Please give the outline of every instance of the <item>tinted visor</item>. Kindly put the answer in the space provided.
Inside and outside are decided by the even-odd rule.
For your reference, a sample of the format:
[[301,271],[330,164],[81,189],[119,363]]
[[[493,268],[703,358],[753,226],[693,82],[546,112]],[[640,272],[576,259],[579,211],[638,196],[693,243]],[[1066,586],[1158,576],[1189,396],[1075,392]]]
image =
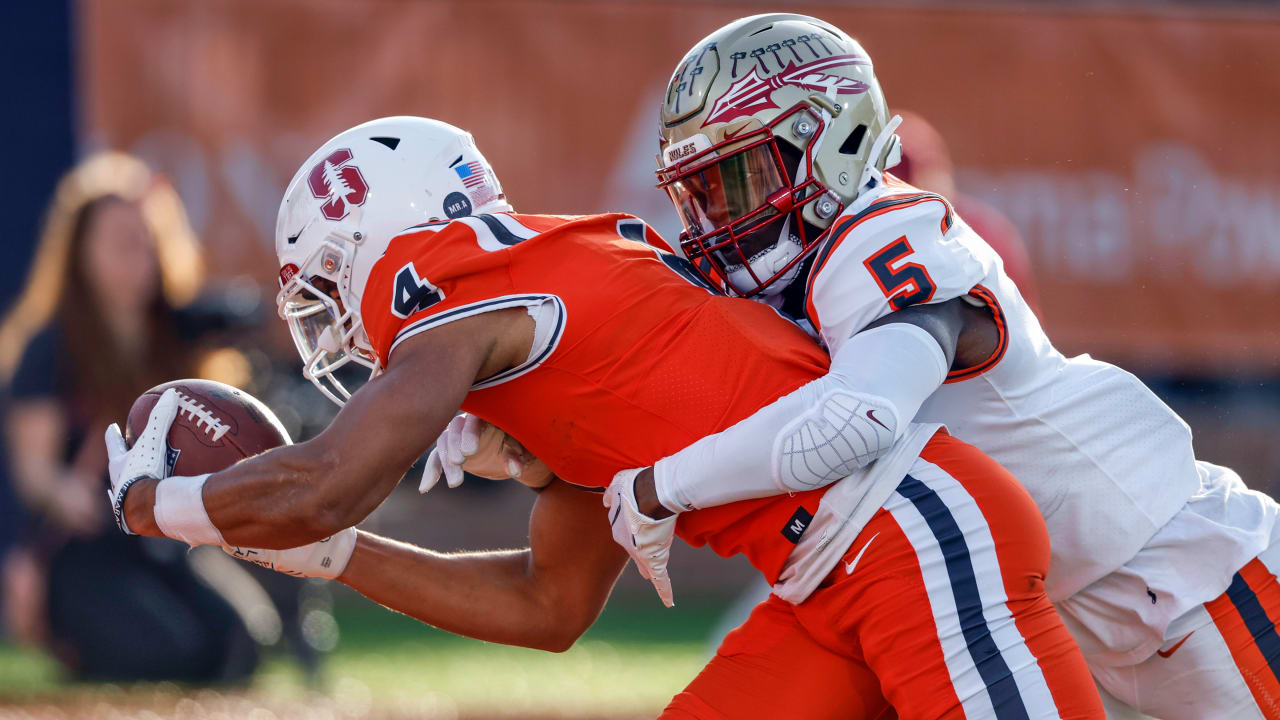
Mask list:
[[777,212],[769,205],[769,198],[788,187],[771,143],[761,143],[718,159],[712,163],[683,175],[666,185],[667,192],[673,201],[689,235],[695,237],[707,234],[728,226],[763,206],[769,209],[758,217],[762,220]]

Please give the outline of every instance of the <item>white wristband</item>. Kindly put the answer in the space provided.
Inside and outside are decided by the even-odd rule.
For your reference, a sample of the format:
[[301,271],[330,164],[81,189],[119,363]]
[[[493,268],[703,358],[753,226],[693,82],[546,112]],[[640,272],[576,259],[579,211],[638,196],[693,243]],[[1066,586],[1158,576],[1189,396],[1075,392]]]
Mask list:
[[209,474],[189,477],[171,477],[161,480],[156,488],[153,512],[156,524],[164,535],[191,545],[225,545],[221,534],[211,521],[203,503],[202,490]]

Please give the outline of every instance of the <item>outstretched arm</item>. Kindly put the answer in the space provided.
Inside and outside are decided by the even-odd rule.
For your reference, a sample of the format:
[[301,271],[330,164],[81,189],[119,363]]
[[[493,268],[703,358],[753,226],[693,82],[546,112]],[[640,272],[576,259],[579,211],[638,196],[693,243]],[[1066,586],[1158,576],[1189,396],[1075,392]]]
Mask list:
[[362,532],[345,571],[338,579],[370,599],[443,630],[487,641],[553,651],[565,651],[597,619],[628,556],[610,540],[599,495],[557,481],[541,491],[530,518],[530,548],[521,550],[443,554]]
[[915,306],[888,315],[834,348],[828,373],[769,404],[730,428],[701,439],[649,468],[620,471],[606,491],[615,541],[628,552],[668,606],[674,603],[666,562],[675,527],[675,512],[821,487],[845,477],[888,452],[905,431],[926,398],[942,384],[953,362],[963,364],[988,356],[998,339],[991,321],[959,298],[935,305]]
[[903,434],[925,400],[944,382],[949,367],[981,352],[982,332],[966,332],[966,323],[982,323],[981,310],[971,314],[964,300],[958,299],[935,305],[914,306],[883,317],[835,348],[828,373],[782,397],[724,431],[701,439],[638,475],[635,491],[639,510],[657,519],[675,512],[751,498],[818,488],[839,480],[885,454]]
[[[397,348],[385,372],[355,393],[326,430],[308,442],[274,449],[207,477],[199,494],[208,518],[226,544],[264,548],[290,548],[324,538],[357,523],[379,505],[457,411],[474,381],[523,361],[532,337],[532,324],[524,310],[500,310],[449,323],[409,338]],[[129,529],[144,535],[164,535],[154,518],[157,480],[147,479],[130,486],[123,506]]]

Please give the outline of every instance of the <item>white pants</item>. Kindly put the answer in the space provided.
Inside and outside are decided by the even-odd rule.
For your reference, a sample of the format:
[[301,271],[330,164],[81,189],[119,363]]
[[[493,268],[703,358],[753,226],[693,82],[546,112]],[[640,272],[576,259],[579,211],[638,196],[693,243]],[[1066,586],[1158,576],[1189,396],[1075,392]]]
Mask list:
[[[1094,677],[1105,693],[1140,712],[1162,720],[1273,720],[1280,717],[1280,638],[1274,624],[1280,614],[1280,588],[1274,576],[1280,568],[1280,542],[1269,547],[1258,559],[1262,567],[1252,564],[1243,569],[1240,578],[1222,598],[1196,608],[1170,624],[1168,640],[1158,652],[1140,663],[1121,667],[1091,666]],[[1114,717],[1109,707],[1108,718],[1125,717],[1118,709]],[[1216,623],[1210,608],[1220,615]],[[1238,664],[1233,649],[1245,665]]]
[[1056,605],[1065,625],[1076,639],[1103,694],[1110,718],[1134,718],[1121,705],[1162,720],[1280,720],[1280,637],[1273,624],[1280,619],[1280,587],[1274,578],[1280,567],[1280,505],[1266,495],[1249,490],[1233,471],[1201,462],[1201,489],[1181,511],[1126,565]]
[[1131,706],[1120,701],[1110,694],[1099,684],[1097,687],[1106,715],[1107,720],[1154,720],[1154,719],[1135,710]]

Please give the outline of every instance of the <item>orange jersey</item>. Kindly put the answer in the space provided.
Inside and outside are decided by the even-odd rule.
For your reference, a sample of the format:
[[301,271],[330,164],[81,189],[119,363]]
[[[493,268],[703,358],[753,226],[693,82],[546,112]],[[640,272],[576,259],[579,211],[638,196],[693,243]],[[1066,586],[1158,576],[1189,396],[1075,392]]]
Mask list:
[[[716,433],[827,371],[828,357],[809,337],[769,307],[747,300],[725,298],[705,287],[683,260],[647,245],[658,237],[641,221],[624,213],[576,217],[494,214],[423,226],[396,237],[372,270],[360,308],[366,330],[383,365],[393,362],[398,341],[452,320],[499,308],[543,306],[533,354],[525,364],[476,383],[462,407],[513,435],[562,479],[581,486],[603,489],[621,469],[650,465],[708,434]],[[692,546],[708,545],[724,557],[742,552],[773,583],[798,537],[796,519],[803,528],[816,510],[824,489],[691,511],[680,515],[677,533]]]

